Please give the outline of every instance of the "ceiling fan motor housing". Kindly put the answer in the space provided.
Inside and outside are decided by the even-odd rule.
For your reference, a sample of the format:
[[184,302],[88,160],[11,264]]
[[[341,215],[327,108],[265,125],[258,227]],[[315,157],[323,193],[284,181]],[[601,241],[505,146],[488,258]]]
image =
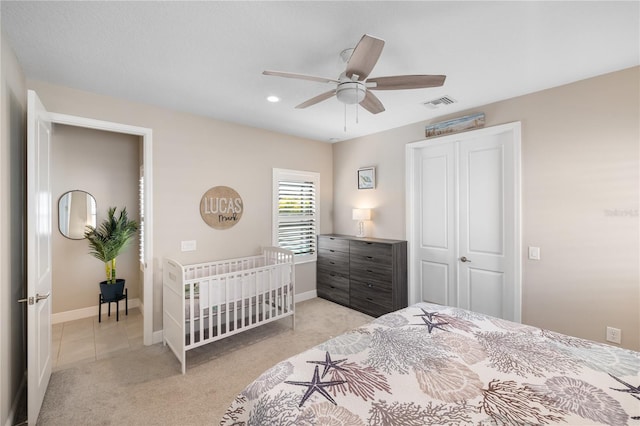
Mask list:
[[362,83],[358,81],[346,81],[338,84],[336,91],[336,96],[341,103],[350,104],[358,104],[365,98],[366,92],[366,86]]

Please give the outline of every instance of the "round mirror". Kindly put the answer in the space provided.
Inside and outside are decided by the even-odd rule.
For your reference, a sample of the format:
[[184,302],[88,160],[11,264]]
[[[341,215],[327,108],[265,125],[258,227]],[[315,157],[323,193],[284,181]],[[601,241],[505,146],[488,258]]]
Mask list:
[[64,193],[59,200],[59,231],[66,237],[70,239],[79,240],[84,239],[85,228],[88,225],[95,227],[97,215],[96,214],[96,200],[92,195],[84,191],[79,190],[75,190]]

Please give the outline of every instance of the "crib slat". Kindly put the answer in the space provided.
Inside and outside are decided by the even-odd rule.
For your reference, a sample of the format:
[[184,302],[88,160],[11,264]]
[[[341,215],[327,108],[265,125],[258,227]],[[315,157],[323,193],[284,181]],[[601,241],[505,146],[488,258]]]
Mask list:
[[223,297],[221,293],[222,293],[223,284],[220,279],[217,279],[216,282],[218,292],[217,297],[217,304],[218,308],[217,315],[217,319],[216,336],[219,336],[221,333],[221,329],[222,317],[223,313],[222,311]]

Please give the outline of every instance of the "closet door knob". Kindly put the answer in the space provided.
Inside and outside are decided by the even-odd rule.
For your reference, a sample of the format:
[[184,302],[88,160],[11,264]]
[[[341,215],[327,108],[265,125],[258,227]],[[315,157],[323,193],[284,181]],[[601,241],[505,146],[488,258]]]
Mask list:
[[460,261],[463,262],[467,262],[471,263],[471,260],[470,260],[463,256],[463,257],[460,258]]

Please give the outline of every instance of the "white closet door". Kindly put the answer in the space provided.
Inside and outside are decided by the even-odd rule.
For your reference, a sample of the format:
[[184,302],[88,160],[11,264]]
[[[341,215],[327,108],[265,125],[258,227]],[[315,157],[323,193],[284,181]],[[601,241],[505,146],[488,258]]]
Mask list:
[[481,135],[480,137],[459,142],[459,260],[458,264],[459,278],[459,306],[474,311],[502,318],[514,319],[514,263],[515,251],[513,226],[515,213],[513,208],[514,186],[513,146],[511,135],[507,133]]
[[410,248],[410,301],[424,301],[459,307],[514,321],[520,321],[520,294],[519,165],[520,123],[514,123],[410,144],[407,149],[407,169],[409,213],[407,234]]
[[456,247],[457,243],[456,226],[456,146],[452,144],[443,144],[422,149],[416,158],[419,181],[415,216],[419,222],[417,240],[419,249],[419,260],[414,271],[418,274],[422,300],[445,305],[457,305],[457,270]]

